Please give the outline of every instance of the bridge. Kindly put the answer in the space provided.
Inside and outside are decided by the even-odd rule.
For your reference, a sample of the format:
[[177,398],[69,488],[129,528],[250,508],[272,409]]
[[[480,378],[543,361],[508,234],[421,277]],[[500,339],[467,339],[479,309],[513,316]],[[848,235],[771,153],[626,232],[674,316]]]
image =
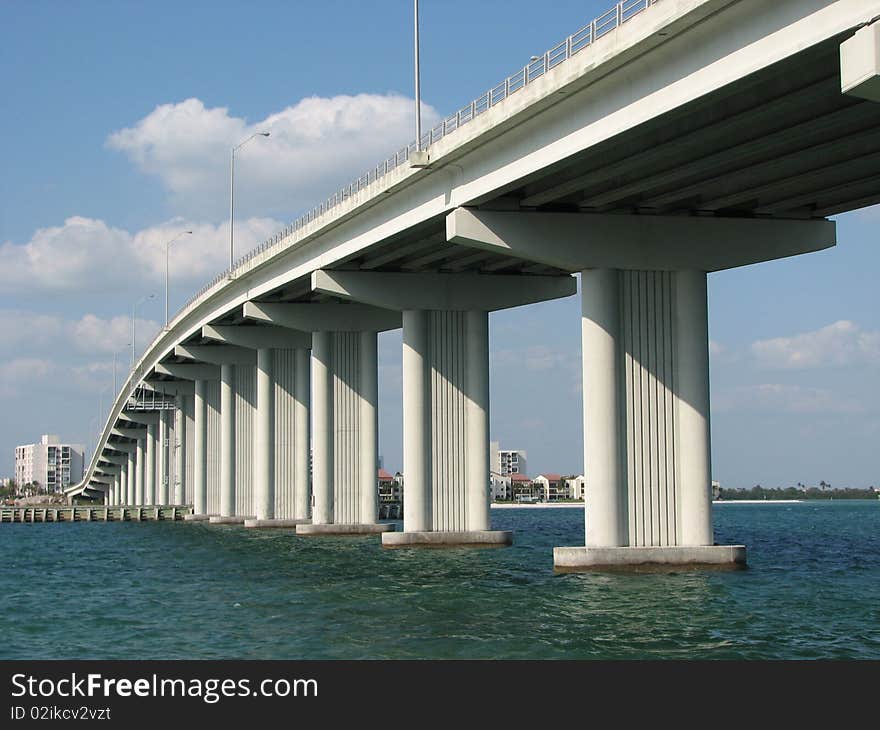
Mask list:
[[[557,570],[660,564],[742,566],[746,548],[713,544],[706,273],[822,250],[837,244],[833,215],[880,202],[880,0],[625,0],[442,121],[420,141],[400,150],[251,252],[191,298],[140,357],[111,409],[84,479],[70,494],[101,494],[109,505],[193,504],[191,519],[256,527],[294,526],[300,535],[380,533],[383,546],[509,545],[511,533],[491,530],[488,492],[489,312],[574,295],[581,283],[586,500],[584,545],[554,549]],[[377,522],[377,333],[403,327],[404,511],[402,532]],[[160,394],[161,408],[131,407],[131,395],[149,390]]]

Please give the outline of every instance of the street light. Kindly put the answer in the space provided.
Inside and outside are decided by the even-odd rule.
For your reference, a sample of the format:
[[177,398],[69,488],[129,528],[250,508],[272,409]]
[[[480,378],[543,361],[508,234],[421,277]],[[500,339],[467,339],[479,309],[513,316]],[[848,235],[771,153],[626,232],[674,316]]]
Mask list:
[[270,137],[270,132],[260,132],[252,135],[231,149],[230,168],[230,249],[229,272],[229,278],[232,278],[232,271],[234,260],[234,235],[233,231],[234,215],[234,174],[235,152],[256,137],[260,136],[265,137]]
[[173,238],[166,243],[165,270],[165,329],[168,330],[169,312],[169,250],[171,245],[183,235],[192,234],[192,231],[184,231]]
[[131,368],[134,367],[136,347],[136,319],[137,309],[140,305],[149,300],[155,298],[155,294],[151,294],[143,297],[134,304],[132,308],[131,329]]
[[415,118],[416,140],[416,150],[421,153],[421,127],[420,104],[420,81],[419,58],[419,5],[418,0],[414,0],[414,68],[415,90]]

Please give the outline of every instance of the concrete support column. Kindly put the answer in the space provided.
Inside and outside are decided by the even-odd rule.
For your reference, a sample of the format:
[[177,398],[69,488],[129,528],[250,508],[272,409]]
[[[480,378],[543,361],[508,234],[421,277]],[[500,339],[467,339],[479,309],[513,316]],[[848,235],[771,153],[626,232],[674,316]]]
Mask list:
[[126,496],[125,500],[127,505],[135,505],[135,496],[136,492],[135,481],[135,466],[136,456],[134,451],[128,453],[128,458],[126,470]]
[[618,355],[619,341],[619,274],[613,269],[584,270],[581,275],[582,301],[582,348],[585,487],[587,497],[585,501],[586,543],[587,547],[612,547],[627,545],[625,526],[623,471],[621,467],[619,369]]
[[333,520],[333,401],[332,374],[332,334],[328,332],[314,332],[311,353],[312,377],[312,451],[313,493],[312,524],[331,524]]
[[294,519],[309,519],[311,512],[310,465],[310,438],[309,429],[310,407],[310,357],[309,350],[299,347],[295,352],[295,406],[294,441],[295,447],[294,464],[295,496]]
[[275,518],[275,433],[274,382],[273,365],[274,351],[269,348],[258,348],[257,352],[256,381],[257,399],[255,418],[254,451],[254,472],[255,510],[257,520],[266,520]]
[[207,515],[207,415],[206,380],[196,380],[194,384],[194,444],[193,505],[195,515]]
[[157,470],[157,491],[156,504],[163,505],[169,504],[168,475],[168,444],[167,411],[159,411],[158,435]]
[[119,484],[119,473],[117,472],[113,478],[113,482],[110,488],[109,493],[109,505],[114,506],[117,504]]
[[134,504],[140,506],[144,506],[144,482],[145,460],[145,438],[141,437],[136,440],[135,465],[135,487]]
[[682,447],[679,463],[680,532],[679,544],[687,546],[696,545],[713,545],[714,540],[711,509],[711,467],[709,389],[708,320],[706,273],[699,271],[680,271],[675,273],[675,292],[678,317],[676,335],[677,380],[679,437]]
[[467,382],[466,405],[466,421],[467,459],[466,466],[467,529],[471,531],[486,531],[490,529],[489,484],[489,360],[488,313],[484,311],[468,311],[466,315],[467,342],[466,347],[466,376]]
[[146,429],[145,450],[144,483],[144,505],[151,505],[155,503],[157,478],[156,477],[157,426],[156,424],[149,424]]
[[184,412],[184,395],[176,395],[176,402],[174,432],[174,455],[175,463],[172,502],[176,505],[181,505],[185,503],[186,459],[186,449],[185,426],[186,420]]
[[403,388],[404,510],[404,532],[430,531],[433,527],[430,461],[430,385],[427,376],[429,370],[428,353],[428,312],[421,310],[403,311],[403,351],[402,366]]
[[358,458],[359,472],[359,506],[360,524],[375,524],[377,520],[378,504],[378,373],[377,332],[364,331],[359,334],[359,369],[360,403],[358,444],[360,453]]
[[222,364],[221,368],[220,383],[220,408],[221,430],[220,457],[220,517],[229,517],[234,515],[235,509],[235,389],[234,385],[235,371],[235,366],[231,364]]

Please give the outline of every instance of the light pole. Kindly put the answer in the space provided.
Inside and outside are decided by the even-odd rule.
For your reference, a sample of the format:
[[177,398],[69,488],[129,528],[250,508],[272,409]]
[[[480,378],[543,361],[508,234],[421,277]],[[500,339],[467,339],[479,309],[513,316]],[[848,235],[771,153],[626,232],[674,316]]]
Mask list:
[[192,234],[192,231],[184,231],[167,242],[165,246],[166,250],[165,263],[165,330],[168,330],[169,312],[169,250],[171,245],[183,235]]
[[155,294],[151,294],[143,297],[134,304],[132,308],[131,329],[131,368],[134,367],[136,348],[136,320],[137,310],[140,305],[149,300],[155,298]]
[[420,105],[420,78],[419,55],[419,5],[418,0],[414,0],[414,68],[415,90],[415,115],[416,147],[417,151],[421,153],[421,128]]
[[265,137],[270,137],[270,132],[260,132],[252,135],[231,149],[230,168],[230,248],[229,271],[229,277],[232,278],[232,271],[234,260],[234,235],[233,231],[234,217],[234,180],[235,158],[235,152],[256,137],[260,136]]

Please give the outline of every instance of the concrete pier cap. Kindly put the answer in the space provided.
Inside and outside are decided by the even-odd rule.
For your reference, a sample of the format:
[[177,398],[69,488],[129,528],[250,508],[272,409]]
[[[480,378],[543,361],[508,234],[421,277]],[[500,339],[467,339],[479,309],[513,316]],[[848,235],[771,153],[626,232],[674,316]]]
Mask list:
[[184,521],[191,522],[208,522],[213,515],[203,514],[188,514],[184,516]]
[[248,521],[256,518],[253,516],[244,516],[232,515],[228,516],[218,515],[214,515],[209,518],[208,523],[214,525],[244,525],[247,519]]
[[244,520],[244,527],[254,529],[259,528],[294,529],[300,525],[309,523],[310,519],[296,519],[280,518],[260,519],[255,518]]
[[485,530],[475,531],[418,531],[387,533],[382,535],[382,546],[388,548],[403,548],[407,547],[430,548],[483,547],[506,547],[513,544],[513,531]]
[[298,536],[349,536],[383,534],[388,534],[396,529],[394,524],[381,523],[371,524],[349,523],[351,524],[300,524],[296,526],[296,532]]

